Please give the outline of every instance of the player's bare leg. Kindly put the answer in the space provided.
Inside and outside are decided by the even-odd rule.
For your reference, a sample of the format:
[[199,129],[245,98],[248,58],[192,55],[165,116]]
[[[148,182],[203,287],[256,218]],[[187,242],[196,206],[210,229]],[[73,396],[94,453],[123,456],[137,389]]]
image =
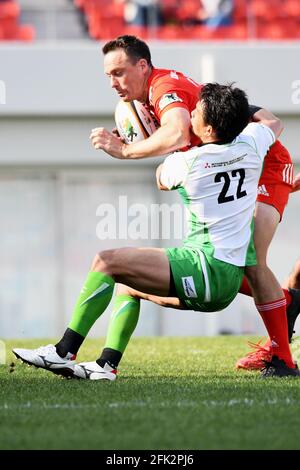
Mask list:
[[100,272],[112,277],[117,282],[128,285],[128,286],[145,293],[161,296],[167,296],[169,291],[170,277],[170,270],[168,258],[164,249],[156,248],[122,248],[118,249],[104,251],[96,255],[91,266],[91,270],[95,272]]
[[257,201],[255,212],[255,218],[254,241],[257,259],[257,266],[254,268],[246,269],[246,276],[251,286],[255,303],[258,304],[270,301],[275,298],[283,298],[283,292],[281,287],[274,275],[267,265],[267,253],[271,242],[273,238],[280,220],[280,215],[274,207]]
[[121,281],[125,280],[133,286],[141,286],[149,291],[146,293],[124,284],[118,284],[105,347],[101,355],[96,361],[75,365],[74,376],[78,378],[99,380],[104,379],[115,380],[118,364],[138,321],[140,308],[140,300],[147,300],[163,306],[181,309],[185,308],[177,297],[158,296],[152,292],[170,293],[170,269],[168,260],[163,249],[135,249],[127,248],[107,253],[103,253],[95,257],[92,267],[94,271],[104,272],[108,275],[113,276],[115,280]]
[[[163,296],[168,294],[170,281],[170,271],[168,258],[163,249],[149,248],[123,248],[116,250],[108,250],[97,254],[93,261],[91,269],[87,277],[74,309],[71,321],[62,338],[57,345],[51,345],[33,350],[13,350],[17,357],[30,364],[65,375],[71,375],[73,370],[77,352],[93,324],[106,309],[113,295],[115,280],[128,283],[132,287],[152,295]],[[111,368],[105,371],[105,379],[114,380],[115,375]]]
[[146,300],[161,306],[177,309],[186,309],[178,297],[166,297],[149,294],[139,291],[123,284],[118,284],[116,293],[114,297],[114,302],[104,348],[96,362],[104,370],[110,368],[116,372],[120,361],[135,329],[138,322],[140,310],[140,300]]
[[[253,298],[269,332],[273,332],[271,339],[274,340],[274,332],[277,339],[274,344],[280,342],[282,345],[282,354],[291,365],[291,360],[290,351],[286,341],[288,334],[287,319],[283,329],[276,326],[276,320],[284,315],[286,319],[286,301],[283,291],[275,277],[268,267],[266,261],[268,249],[280,220],[280,215],[274,207],[257,201],[255,215],[255,225],[254,238],[257,256],[257,267],[246,268],[246,275],[252,290]],[[270,360],[272,352],[271,340],[262,346],[258,345],[257,350],[238,361],[235,367],[242,368],[262,368],[265,360]],[[287,291],[286,295],[290,295]],[[286,335],[286,340],[283,336]]]

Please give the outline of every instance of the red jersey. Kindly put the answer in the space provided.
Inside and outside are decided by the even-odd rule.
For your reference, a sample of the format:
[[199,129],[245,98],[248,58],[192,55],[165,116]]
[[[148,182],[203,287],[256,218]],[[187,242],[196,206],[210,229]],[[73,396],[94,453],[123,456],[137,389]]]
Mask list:
[[[177,107],[184,108],[188,110],[190,114],[195,109],[196,105],[199,100],[199,96],[202,86],[190,78],[177,71],[164,69],[159,69],[153,68],[152,72],[148,79],[148,96],[147,103],[151,112],[160,125],[161,118],[165,111]],[[190,145],[195,146],[201,143],[201,141],[191,130],[191,138]]]

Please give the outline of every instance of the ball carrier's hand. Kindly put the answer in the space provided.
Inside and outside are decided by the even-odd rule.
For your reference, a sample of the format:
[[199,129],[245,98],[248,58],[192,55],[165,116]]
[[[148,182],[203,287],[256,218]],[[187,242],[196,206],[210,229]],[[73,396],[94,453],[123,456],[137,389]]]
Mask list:
[[110,155],[115,158],[121,159],[125,158],[124,153],[124,149],[126,145],[121,138],[116,136],[115,133],[111,133],[106,129],[101,127],[99,128],[92,129],[90,136],[91,143],[96,150],[101,149]]
[[161,121],[161,126],[147,138],[137,142],[129,143],[124,143],[121,138],[117,137],[114,132],[110,132],[104,128],[96,128],[92,130],[90,137],[92,144],[95,149],[101,149],[113,157],[120,159],[139,159],[153,157],[162,156],[184,147],[189,146],[190,142],[190,114],[187,109],[177,108],[166,111],[163,115]]

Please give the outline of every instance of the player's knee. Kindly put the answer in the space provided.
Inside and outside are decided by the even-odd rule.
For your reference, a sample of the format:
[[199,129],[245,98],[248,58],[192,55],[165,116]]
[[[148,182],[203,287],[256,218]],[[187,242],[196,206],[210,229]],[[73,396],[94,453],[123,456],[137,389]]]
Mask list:
[[115,274],[112,272],[113,260],[116,250],[110,249],[112,250],[105,250],[100,252],[95,255],[92,266],[92,270],[102,272],[107,274],[110,275]]
[[255,288],[257,284],[259,281],[259,274],[260,274],[258,265],[254,265],[256,266],[249,266],[245,268],[245,275],[251,287]]

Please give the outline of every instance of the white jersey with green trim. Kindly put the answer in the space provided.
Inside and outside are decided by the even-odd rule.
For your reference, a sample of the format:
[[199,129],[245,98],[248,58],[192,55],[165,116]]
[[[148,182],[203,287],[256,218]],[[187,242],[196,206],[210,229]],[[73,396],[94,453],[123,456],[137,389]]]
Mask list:
[[176,152],[168,156],[164,161],[160,177],[161,184],[169,189],[178,189],[188,210],[189,233],[184,245],[207,251],[215,258],[237,266],[243,266],[256,264],[256,260],[252,234],[253,228],[252,224],[258,185],[264,158],[269,148],[275,142],[275,136],[271,129],[263,124],[250,123],[236,139],[229,144],[205,144],[185,152]]

